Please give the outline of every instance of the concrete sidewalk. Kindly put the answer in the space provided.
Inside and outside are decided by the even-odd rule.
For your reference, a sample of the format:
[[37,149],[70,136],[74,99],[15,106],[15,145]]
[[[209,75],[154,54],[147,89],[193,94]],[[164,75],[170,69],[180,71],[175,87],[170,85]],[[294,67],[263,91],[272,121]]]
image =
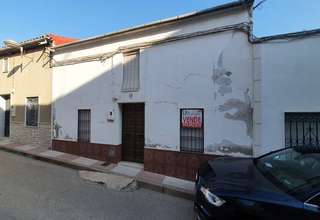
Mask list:
[[68,167],[79,170],[87,170],[121,175],[133,178],[137,181],[139,186],[185,198],[189,199],[193,199],[194,195],[194,182],[176,178],[150,172],[143,170],[143,166],[139,164],[127,162],[121,162],[117,164],[111,164],[107,166],[103,165],[105,161],[100,161],[61,152],[50,150],[44,147],[37,147],[29,145],[23,145],[12,142],[10,139],[0,139],[0,150],[3,150],[31,157],[40,160]]

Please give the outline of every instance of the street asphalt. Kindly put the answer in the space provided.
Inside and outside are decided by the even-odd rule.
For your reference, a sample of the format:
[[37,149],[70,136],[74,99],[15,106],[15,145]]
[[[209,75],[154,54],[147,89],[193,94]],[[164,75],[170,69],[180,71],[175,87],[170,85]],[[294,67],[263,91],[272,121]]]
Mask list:
[[192,219],[193,215],[193,205],[191,201],[179,198],[153,191],[141,188],[133,192],[119,192],[107,189],[105,186],[88,182],[80,178],[77,171],[67,168],[35,160],[18,155],[0,151],[0,220],[10,219],[37,220],[55,219],[60,220],[88,220],[92,219],[115,220],[122,220],[126,219],[135,220],[156,220],[160,219],[171,220],[171,219],[184,220]]

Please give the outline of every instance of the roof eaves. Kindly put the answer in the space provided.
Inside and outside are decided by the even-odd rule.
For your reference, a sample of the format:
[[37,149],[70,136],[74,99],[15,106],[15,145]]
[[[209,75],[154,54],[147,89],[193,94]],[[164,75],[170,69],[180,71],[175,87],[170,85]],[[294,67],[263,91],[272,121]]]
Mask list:
[[238,7],[243,6],[251,7],[253,5],[254,1],[255,0],[239,0],[237,1],[236,1],[221,5],[213,7],[199,11],[186,14],[169,18],[160,20],[153,22],[133,27],[124,29],[117,31],[85,39],[79,41],[73,42],[58,46],[55,47],[56,50],[73,46],[85,44],[99,40],[101,40],[117,35],[121,35],[126,33],[153,27],[155,26],[162,25],[174,22],[185,19],[216,12]]
[[[43,35],[29,40],[28,40],[20,42],[18,43],[23,47],[32,48],[36,47],[40,46],[39,43],[45,40],[49,41],[46,43],[49,44],[50,38],[49,39],[48,35]],[[10,53],[14,53],[20,50],[16,49],[18,48],[14,48],[2,47],[4,48],[0,48],[0,56],[6,54]]]
[[275,40],[293,39],[304,38],[309,37],[315,35],[319,35],[320,33],[320,28],[318,29],[316,29],[304,31],[295,32],[283,34],[273,35],[257,38],[256,37],[253,41],[253,43],[259,44],[257,43],[262,43]]

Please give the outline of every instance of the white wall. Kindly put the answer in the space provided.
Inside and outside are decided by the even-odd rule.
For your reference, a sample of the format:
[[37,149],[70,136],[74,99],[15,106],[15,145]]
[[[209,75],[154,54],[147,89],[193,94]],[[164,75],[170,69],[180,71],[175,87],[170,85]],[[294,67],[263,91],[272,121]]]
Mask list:
[[285,143],[284,126],[284,112],[320,112],[320,100],[319,96],[320,90],[319,84],[320,80],[320,64],[319,60],[320,54],[320,37],[310,37],[308,38],[285,41],[272,41],[265,43],[255,45],[256,53],[260,54],[260,59],[259,63],[261,76],[261,110],[261,134],[260,147],[256,147],[256,154],[259,155],[268,151],[284,147]]
[[145,30],[131,34],[126,35],[122,37],[118,37],[110,38],[104,41],[102,40],[95,45],[86,46],[78,47],[74,50],[70,50],[66,52],[60,53],[55,53],[55,58],[54,60],[58,61],[75,58],[83,56],[95,55],[95,54],[112,52],[116,50],[120,47],[146,42],[154,41],[185,34],[192,33],[200,31],[209,30],[215,28],[247,22],[251,21],[248,10],[238,8],[222,12],[212,14],[199,16],[197,18],[189,19],[186,21],[181,21],[174,24],[165,25],[161,27],[156,27],[149,30]]
[[[98,61],[62,66],[53,68],[53,80],[54,120],[56,124],[56,139],[71,140],[77,140],[77,110],[83,108],[90,108],[92,117],[91,142],[106,144],[121,144],[121,112],[119,108],[119,103],[140,102],[145,102],[145,133],[146,147],[174,150],[179,150],[180,114],[179,108],[204,108],[205,153],[209,153],[248,156],[252,148],[252,66],[252,48],[245,33],[232,31],[162,44],[140,50],[140,92],[126,93],[121,92],[122,70],[122,54],[118,54],[103,62]],[[109,52],[120,46],[157,39],[205,29],[249,21],[248,13],[245,11],[237,12],[202,18],[166,28],[161,28],[157,31],[153,30],[152,33],[144,32],[142,37],[132,36],[121,41],[58,54],[53,59],[59,61],[91,54],[96,54]],[[116,114],[114,123],[107,121],[107,112],[113,108]]]
[[[229,32],[199,38],[150,48],[146,52],[148,63],[147,67],[149,75],[146,94],[147,95],[148,105],[146,132],[146,145],[153,147],[167,148],[179,150],[179,116],[181,108],[204,108],[205,152],[219,154],[226,153],[216,150],[222,145],[228,147],[229,145],[236,146],[237,150],[229,153],[235,155],[241,154],[246,150],[251,149],[251,137],[247,133],[246,121],[240,120],[244,113],[251,117],[250,110],[250,103],[246,104],[244,93],[248,90],[249,99],[251,100],[252,92],[252,68],[251,47],[247,40],[247,35],[239,32],[235,33]],[[219,80],[232,80],[230,93],[220,94],[218,90],[224,88],[213,80],[213,74],[230,72],[232,76],[228,77],[222,76]],[[230,120],[224,116],[227,113],[234,114],[235,120]],[[229,108],[225,111],[220,110],[221,106],[225,104]],[[242,51],[238,54],[236,51]]]
[[5,120],[5,114],[6,104],[6,100],[0,96],[0,137],[3,137],[4,136]]

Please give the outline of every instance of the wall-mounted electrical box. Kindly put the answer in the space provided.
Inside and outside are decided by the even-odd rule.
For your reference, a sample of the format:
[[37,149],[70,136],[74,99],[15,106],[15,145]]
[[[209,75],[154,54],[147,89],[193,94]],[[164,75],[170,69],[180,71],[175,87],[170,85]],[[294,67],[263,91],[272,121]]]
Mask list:
[[107,120],[110,121],[114,121],[114,116],[115,118],[114,114],[114,110],[112,109],[113,110],[109,110],[107,116]]

